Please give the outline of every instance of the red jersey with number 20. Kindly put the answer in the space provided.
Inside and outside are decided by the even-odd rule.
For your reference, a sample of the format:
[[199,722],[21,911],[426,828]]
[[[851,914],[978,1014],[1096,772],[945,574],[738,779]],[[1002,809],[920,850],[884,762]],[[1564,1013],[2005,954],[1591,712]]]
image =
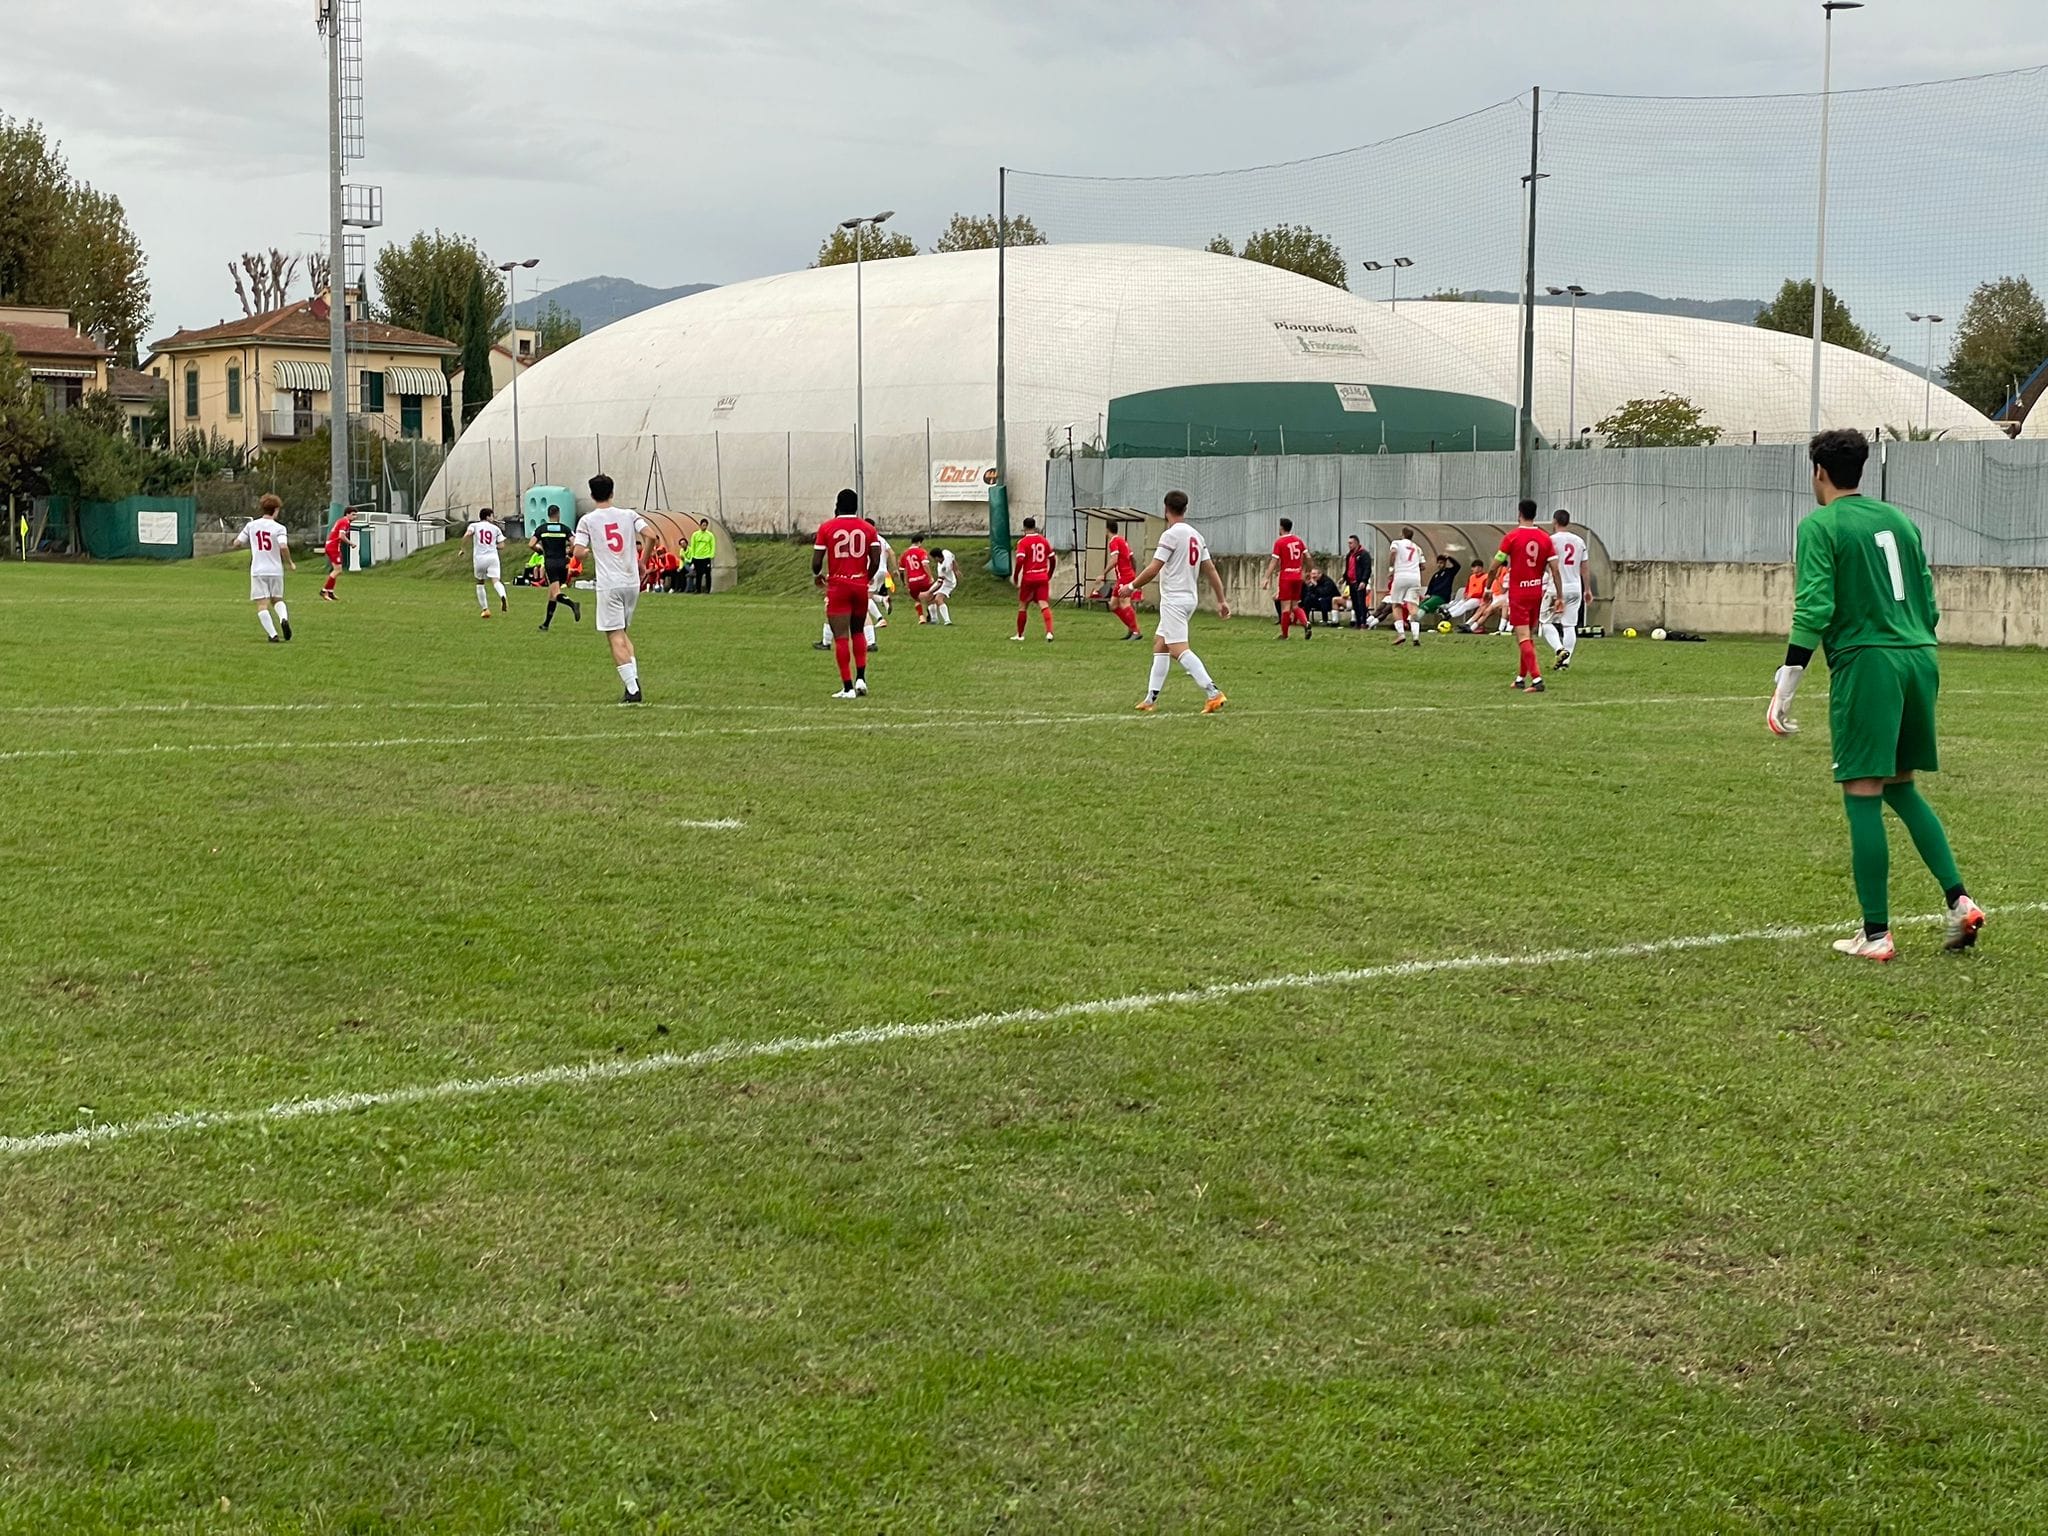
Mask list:
[[1523,590],[1542,586],[1546,570],[1556,552],[1552,537],[1539,527],[1521,525],[1505,535],[1499,549],[1509,557],[1509,586]]
[[832,584],[858,584],[865,590],[870,578],[870,555],[876,544],[878,532],[866,520],[857,516],[830,518],[818,529],[813,550],[824,552],[825,573]]
[[1049,582],[1053,568],[1054,552],[1049,540],[1036,532],[1021,537],[1016,547],[1016,565],[1020,581],[1025,584]]

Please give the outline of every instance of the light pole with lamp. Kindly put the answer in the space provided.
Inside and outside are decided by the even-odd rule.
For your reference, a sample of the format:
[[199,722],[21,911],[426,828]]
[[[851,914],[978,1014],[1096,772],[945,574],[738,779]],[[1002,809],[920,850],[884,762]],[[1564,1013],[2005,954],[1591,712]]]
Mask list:
[[1588,291],[1576,283],[1563,287],[1547,286],[1546,291],[1552,297],[1569,295],[1571,300],[1570,353],[1568,399],[1568,441],[1575,446],[1579,445],[1576,417],[1576,367],[1577,333],[1576,318],[1579,299],[1587,296]]
[[1415,266],[1412,259],[1403,256],[1394,258],[1391,262],[1365,261],[1361,263],[1362,269],[1368,272],[1377,272],[1383,270],[1390,270],[1391,277],[1390,308],[1398,306],[1398,282],[1400,270]]
[[1911,323],[1926,323],[1927,329],[1926,363],[1924,377],[1923,428],[1931,432],[1932,357],[1934,349],[1935,331],[1944,321],[1944,317],[1936,314],[1907,313]]
[[1831,92],[1832,24],[1835,11],[1864,8],[1864,0],[1824,0],[1824,63],[1821,102],[1817,224],[1813,306],[1810,396],[1810,433],[1817,434],[1820,430],[1822,385],[1829,130]]
[[534,269],[538,264],[538,258],[498,263],[498,270],[506,276],[513,343],[513,368],[511,386],[511,409],[514,444],[514,510],[523,520],[524,512],[524,494],[517,397],[519,376],[521,369],[517,345],[518,321],[516,303],[516,269]]
[[864,473],[864,309],[862,262],[865,230],[871,227],[877,231],[894,214],[894,210],[886,210],[875,215],[850,218],[841,222],[840,229],[853,232],[856,261],[856,392],[855,492],[859,499],[860,515],[872,518],[865,495]]

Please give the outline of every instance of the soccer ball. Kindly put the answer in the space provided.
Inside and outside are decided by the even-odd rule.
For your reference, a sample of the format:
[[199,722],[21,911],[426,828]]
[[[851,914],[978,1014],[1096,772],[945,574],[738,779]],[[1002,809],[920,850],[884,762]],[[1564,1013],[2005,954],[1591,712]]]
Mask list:
[[1652,630],[1651,638],[1656,641],[1664,641],[1667,637],[1667,631],[1660,627]]
[[1441,634],[1447,635],[1453,632],[1453,626],[1450,621],[1445,620],[1439,622],[1438,631]]
[[1634,627],[1624,629],[1623,633],[1624,637],[1632,639],[1638,637],[1638,632]]

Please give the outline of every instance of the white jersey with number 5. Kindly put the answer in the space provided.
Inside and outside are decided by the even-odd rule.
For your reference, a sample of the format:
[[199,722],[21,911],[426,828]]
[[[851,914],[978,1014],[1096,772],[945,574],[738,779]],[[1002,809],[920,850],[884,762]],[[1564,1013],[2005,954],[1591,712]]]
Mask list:
[[1389,561],[1391,578],[1395,580],[1419,580],[1421,574],[1422,552],[1415,542],[1404,538],[1391,541],[1389,548]]
[[621,588],[639,589],[640,583],[638,542],[644,521],[635,509],[619,507],[594,508],[579,519],[574,536],[575,546],[591,549],[593,556],[595,584],[598,589]]
[[1198,574],[1201,563],[1208,558],[1208,550],[1199,533],[1184,521],[1169,525],[1161,535],[1155,550],[1155,556],[1161,563],[1159,594],[1162,602],[1194,604],[1199,598]]
[[1588,551],[1585,541],[1575,533],[1560,532],[1552,536],[1558,560],[1562,590],[1569,593],[1583,591],[1583,574]]

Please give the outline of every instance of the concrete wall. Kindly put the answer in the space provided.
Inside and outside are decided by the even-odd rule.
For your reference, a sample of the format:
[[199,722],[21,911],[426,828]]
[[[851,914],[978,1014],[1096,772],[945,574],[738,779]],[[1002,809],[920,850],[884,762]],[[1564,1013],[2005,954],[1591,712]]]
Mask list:
[[[1784,634],[1791,622],[1795,574],[1791,564],[1681,563],[1632,561],[1615,563],[1613,627],[1663,627],[1709,633]],[[1936,567],[1935,582],[1942,618],[1939,635],[1946,644],[2048,646],[2048,568]]]

